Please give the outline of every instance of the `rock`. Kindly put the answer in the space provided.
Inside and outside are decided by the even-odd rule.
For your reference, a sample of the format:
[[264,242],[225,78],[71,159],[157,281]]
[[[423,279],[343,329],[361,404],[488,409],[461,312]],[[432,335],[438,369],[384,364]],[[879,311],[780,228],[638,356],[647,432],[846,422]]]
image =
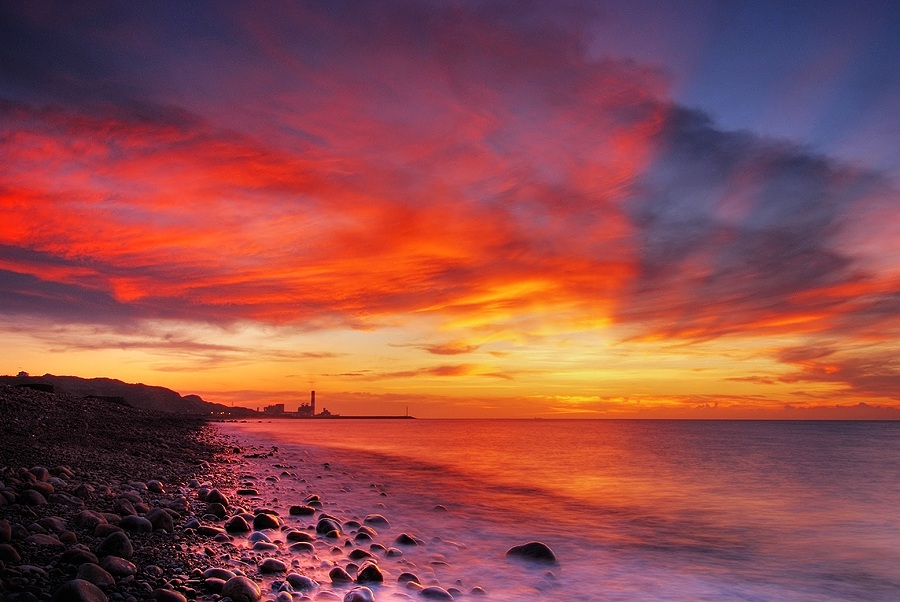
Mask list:
[[403,551],[395,547],[390,547],[385,551],[386,557],[394,558],[403,556]]
[[334,532],[341,533],[340,525],[334,520],[330,518],[323,518],[325,517],[319,519],[316,526],[316,532],[328,536]]
[[253,530],[244,517],[238,515],[229,519],[224,526],[226,532],[233,533],[244,533]]
[[287,571],[287,565],[282,561],[275,558],[266,558],[259,566],[259,571],[262,573],[278,573]]
[[310,506],[306,505],[292,505],[289,510],[289,514],[295,516],[306,516],[313,515],[316,511],[316,509]]
[[476,586],[471,589],[470,594],[472,595],[483,596],[487,594],[487,592],[480,586]]
[[97,550],[97,554],[101,557],[106,556],[115,556],[127,559],[133,555],[133,546],[131,541],[127,535],[122,531],[118,531],[111,534],[103,540]]
[[210,577],[204,581],[204,588],[209,592],[217,594],[221,592],[224,587],[226,580],[214,577]]
[[559,563],[556,556],[553,552],[547,545],[540,542],[530,542],[509,549],[506,553],[506,557],[513,557],[525,559],[530,561],[553,565],[558,565]]
[[146,484],[148,490],[154,493],[162,494],[165,493],[165,490],[162,483],[158,480],[149,480]]
[[106,587],[115,585],[115,579],[111,574],[95,563],[84,563],[79,567],[76,578],[84,580],[101,587]]
[[60,517],[56,516],[49,516],[38,520],[38,524],[47,530],[52,532],[61,533],[69,529],[66,521]]
[[42,547],[63,547],[64,545],[58,538],[45,534],[36,533],[26,537],[24,540],[26,544]]
[[91,510],[85,509],[78,513],[74,519],[75,525],[90,529],[94,529],[101,524],[107,524],[106,520],[103,516],[96,512]]
[[255,496],[259,495],[258,489],[253,488],[241,488],[236,490],[236,494],[240,496]]
[[7,543],[2,543],[0,546],[0,560],[6,563],[17,564],[21,562],[21,557],[17,550],[11,545]]
[[98,563],[98,557],[89,550],[83,547],[72,547],[64,552],[60,557],[61,562],[77,566],[86,563]]
[[253,522],[253,529],[257,530],[268,529],[278,529],[281,524],[280,519],[274,515],[262,512],[255,515]]
[[375,598],[372,590],[366,587],[355,587],[344,595],[343,602],[374,602]]
[[196,533],[202,536],[213,537],[219,535],[227,533],[223,528],[211,525],[201,525],[196,528]]
[[40,466],[35,466],[28,471],[34,476],[36,480],[41,482],[45,482],[49,480],[51,475],[48,469],[44,467]]
[[370,559],[375,558],[373,554],[367,551],[360,548],[352,549],[348,555],[348,559],[355,560]]
[[300,531],[290,531],[285,534],[285,540],[292,542],[311,542],[315,540],[313,536],[307,533]]
[[154,508],[144,516],[150,522],[153,529],[161,529],[171,533],[174,531],[174,519],[170,513],[161,508]]
[[208,504],[216,503],[221,505],[225,507],[229,507],[229,501],[227,497],[217,489],[213,489],[208,492],[203,500]]
[[228,580],[222,589],[221,596],[228,597],[234,602],[256,602],[260,600],[261,596],[261,591],[258,585],[248,578],[243,576],[235,576]]
[[402,533],[395,538],[395,543],[400,545],[413,546],[419,546],[419,540],[412,536],[406,533]]
[[97,525],[94,529],[94,536],[100,538],[104,538],[108,536],[113,533],[120,532],[124,532],[118,525],[114,525],[106,523]]
[[293,553],[304,553],[309,552],[311,553],[315,551],[315,548],[313,544],[309,542],[298,542],[289,546],[289,550]]
[[152,597],[158,602],[187,602],[186,596],[176,591],[160,588],[157,589],[153,590]]
[[129,561],[123,558],[115,556],[106,556],[100,560],[100,566],[105,570],[115,576],[125,576],[134,575],[137,573],[137,569],[135,565]]
[[5,543],[11,541],[12,531],[11,525],[8,520],[0,520],[0,543]]
[[278,545],[268,542],[264,541],[258,541],[253,544],[252,549],[255,551],[267,552],[278,551]]
[[318,587],[318,583],[308,577],[294,573],[290,573],[285,579],[297,592],[305,592],[313,590]]
[[383,583],[384,578],[378,566],[372,562],[366,562],[358,569],[356,581],[359,583]]
[[212,503],[207,505],[207,513],[211,514],[215,516],[220,519],[224,518],[227,514],[227,510],[225,506],[219,503]]
[[210,568],[204,571],[203,574],[204,579],[217,578],[226,581],[230,579],[235,576],[233,572],[227,569],[213,567],[215,568]]
[[383,516],[379,514],[368,514],[364,519],[364,523],[369,524],[380,525],[385,526],[389,526],[388,520]]
[[408,572],[404,572],[399,575],[398,579],[398,583],[407,583],[409,582],[420,583],[419,579],[415,574]]
[[150,520],[144,517],[133,515],[124,516],[118,525],[125,530],[136,532],[152,532],[154,528]]
[[17,498],[17,503],[30,506],[46,505],[48,500],[39,492],[33,489],[29,489],[20,493]]
[[120,498],[116,499],[113,505],[115,513],[121,516],[137,515],[137,512],[132,502],[126,498]]
[[53,485],[47,482],[36,482],[31,484],[30,489],[34,490],[38,492],[42,495],[46,497],[54,493],[55,489]]
[[446,590],[437,586],[431,586],[423,588],[419,593],[420,596],[429,599],[453,601],[453,596]]
[[56,591],[52,598],[52,602],[107,602],[107,596],[95,585],[83,579],[75,579],[68,582]]
[[340,567],[333,567],[329,572],[329,577],[332,583],[337,585],[344,584],[352,582],[352,578],[347,572],[347,571]]

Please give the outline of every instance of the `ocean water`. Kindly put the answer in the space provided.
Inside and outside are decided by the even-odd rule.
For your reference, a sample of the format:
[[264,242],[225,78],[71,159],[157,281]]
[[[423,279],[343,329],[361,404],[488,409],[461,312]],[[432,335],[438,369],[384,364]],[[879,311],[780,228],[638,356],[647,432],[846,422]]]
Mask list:
[[[427,544],[404,552],[403,558],[378,561],[387,575],[377,599],[393,599],[405,590],[395,583],[400,571],[416,572],[422,581],[457,588],[465,599],[473,586],[484,587],[490,600],[746,600],[751,601],[900,600],[900,422],[625,421],[547,420],[269,420],[221,424],[222,429],[245,444],[280,447],[274,462],[294,468],[295,484],[287,477],[264,501],[270,505],[298,503],[306,493],[320,493],[330,514],[358,520],[371,512],[385,515],[392,525],[377,530],[387,546],[400,531],[414,534]],[[504,556],[508,547],[534,540],[549,544],[560,560],[558,568],[511,561]],[[342,561],[320,559],[303,567],[325,584],[328,565]]]

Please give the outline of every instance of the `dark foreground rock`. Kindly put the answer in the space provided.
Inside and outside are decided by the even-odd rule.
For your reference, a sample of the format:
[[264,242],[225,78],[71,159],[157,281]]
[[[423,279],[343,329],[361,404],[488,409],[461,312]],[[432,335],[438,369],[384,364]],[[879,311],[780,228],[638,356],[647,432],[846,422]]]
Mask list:
[[185,576],[205,567],[202,540],[183,525],[194,516],[195,495],[188,491],[189,483],[213,480],[232,487],[227,473],[213,474],[214,467],[228,461],[230,451],[203,420],[144,411],[96,399],[80,399],[29,389],[0,386],[0,543],[0,600],[31,602],[79,600],[115,600],[130,602],[170,596],[158,590],[184,588]]
[[530,542],[522,545],[515,546],[509,549],[506,554],[507,557],[518,558],[540,563],[554,565],[559,565],[558,560],[555,554],[547,545],[540,542]]

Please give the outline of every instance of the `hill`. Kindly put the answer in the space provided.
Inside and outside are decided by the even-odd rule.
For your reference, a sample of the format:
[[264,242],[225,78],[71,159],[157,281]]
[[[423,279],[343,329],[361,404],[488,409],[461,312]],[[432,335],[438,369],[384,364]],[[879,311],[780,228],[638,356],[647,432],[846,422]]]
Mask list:
[[55,392],[74,397],[97,397],[131,406],[139,409],[184,414],[208,414],[212,412],[231,411],[227,406],[207,402],[197,395],[189,395],[183,396],[173,390],[158,386],[151,386],[140,383],[132,384],[109,378],[83,378],[72,376],[56,376],[49,373],[39,377],[29,376],[0,376],[0,384],[37,386],[50,384]]

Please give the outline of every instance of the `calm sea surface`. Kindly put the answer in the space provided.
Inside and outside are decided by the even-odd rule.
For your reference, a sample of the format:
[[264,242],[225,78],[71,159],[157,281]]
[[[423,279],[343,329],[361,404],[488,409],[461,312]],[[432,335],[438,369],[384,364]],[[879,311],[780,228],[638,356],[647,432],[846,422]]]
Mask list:
[[[283,458],[328,463],[340,476],[342,492],[361,490],[376,482],[387,494],[383,507],[373,507],[368,497],[342,502],[356,513],[381,512],[400,528],[459,544],[443,556],[451,570],[464,573],[466,585],[481,584],[496,599],[665,600],[900,600],[900,422],[779,422],[516,420],[272,420],[222,425],[226,432],[264,444],[279,445]],[[509,546],[536,539],[550,544],[562,563],[553,575],[512,565],[502,556]],[[450,512],[435,512],[437,503],[446,506]]]

